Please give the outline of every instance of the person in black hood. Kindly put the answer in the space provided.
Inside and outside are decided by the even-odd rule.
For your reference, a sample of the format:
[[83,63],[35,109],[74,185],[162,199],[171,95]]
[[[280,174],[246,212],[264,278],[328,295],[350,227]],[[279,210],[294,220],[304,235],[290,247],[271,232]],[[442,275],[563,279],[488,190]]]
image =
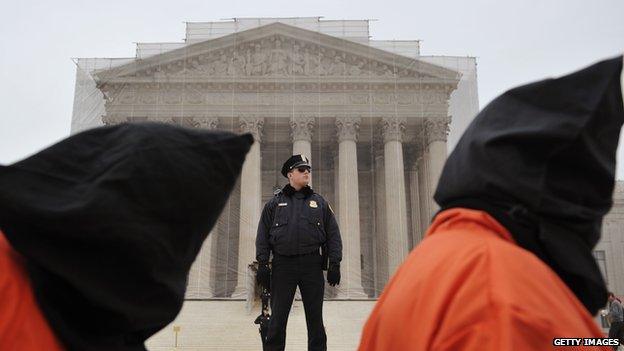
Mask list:
[[172,321],[180,310],[184,297],[189,270],[204,240],[216,221],[235,183],[253,139],[249,134],[244,135],[184,128],[161,124],[143,123],[96,128],[70,137],[20,162],[0,168],[0,229],[13,249],[22,257],[37,303],[52,330],[67,350],[94,350],[145,351],[144,341]]
[[552,268],[578,297],[592,315],[607,302],[607,289],[591,250],[600,238],[602,218],[611,209],[615,175],[615,156],[621,127],[624,121],[621,86],[622,56],[593,65],[564,77],[542,81],[513,89],[494,100],[478,115],[465,132],[445,164],[434,197],[442,210],[455,207],[478,209],[488,212],[508,229],[520,246],[533,253]]

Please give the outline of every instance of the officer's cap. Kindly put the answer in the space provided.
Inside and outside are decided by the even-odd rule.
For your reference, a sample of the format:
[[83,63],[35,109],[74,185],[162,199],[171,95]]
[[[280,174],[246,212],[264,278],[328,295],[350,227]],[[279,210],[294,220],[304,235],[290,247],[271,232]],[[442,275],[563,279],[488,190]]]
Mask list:
[[311,169],[311,164],[310,166],[309,159],[304,155],[293,155],[284,163],[281,172],[284,177],[287,177],[287,174],[295,168],[302,166],[305,166]]

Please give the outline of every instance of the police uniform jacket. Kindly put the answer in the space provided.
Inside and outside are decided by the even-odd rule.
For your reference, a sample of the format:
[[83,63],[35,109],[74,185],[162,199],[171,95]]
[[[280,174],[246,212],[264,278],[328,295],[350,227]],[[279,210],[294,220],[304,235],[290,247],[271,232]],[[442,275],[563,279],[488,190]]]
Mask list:
[[321,246],[326,244],[330,263],[337,263],[341,261],[342,255],[342,245],[340,233],[334,214],[326,200],[307,186],[298,192],[291,185],[286,185],[282,190],[264,206],[258,228],[256,242],[256,258],[259,263],[269,262],[270,252],[288,256],[305,254],[317,251]]

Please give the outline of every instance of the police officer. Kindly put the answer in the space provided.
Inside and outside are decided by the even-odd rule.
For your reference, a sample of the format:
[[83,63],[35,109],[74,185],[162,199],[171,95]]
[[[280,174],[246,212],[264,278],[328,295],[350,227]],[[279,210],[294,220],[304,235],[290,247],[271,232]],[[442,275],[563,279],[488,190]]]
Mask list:
[[[290,182],[264,206],[258,229],[256,241],[256,257],[259,264],[258,275],[258,282],[265,287],[270,286],[272,316],[269,324],[267,337],[264,344],[265,350],[285,350],[286,326],[296,287],[300,289],[305,312],[308,335],[308,350],[326,350],[326,335],[322,318],[322,308],[324,292],[323,259],[319,250],[323,245],[329,258],[327,281],[332,287],[340,283],[340,263],[342,256],[342,244],[339,229],[333,212],[328,203],[309,186],[311,167],[308,159],[303,155],[294,155],[284,163],[281,172]],[[271,252],[273,255],[272,268],[268,268]]]

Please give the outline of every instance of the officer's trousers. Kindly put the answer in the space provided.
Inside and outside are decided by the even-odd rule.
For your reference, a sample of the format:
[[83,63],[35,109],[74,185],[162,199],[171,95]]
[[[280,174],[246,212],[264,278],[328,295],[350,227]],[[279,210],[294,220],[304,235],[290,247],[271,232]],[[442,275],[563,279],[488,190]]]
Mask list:
[[322,317],[322,310],[324,291],[324,279],[322,269],[322,255],[310,255],[293,257],[274,255],[272,266],[271,287],[271,317],[265,346],[265,350],[276,351],[284,350],[285,346],[287,322],[297,285],[299,287],[304,307],[307,327],[308,341],[308,351],[326,351],[326,335]]

